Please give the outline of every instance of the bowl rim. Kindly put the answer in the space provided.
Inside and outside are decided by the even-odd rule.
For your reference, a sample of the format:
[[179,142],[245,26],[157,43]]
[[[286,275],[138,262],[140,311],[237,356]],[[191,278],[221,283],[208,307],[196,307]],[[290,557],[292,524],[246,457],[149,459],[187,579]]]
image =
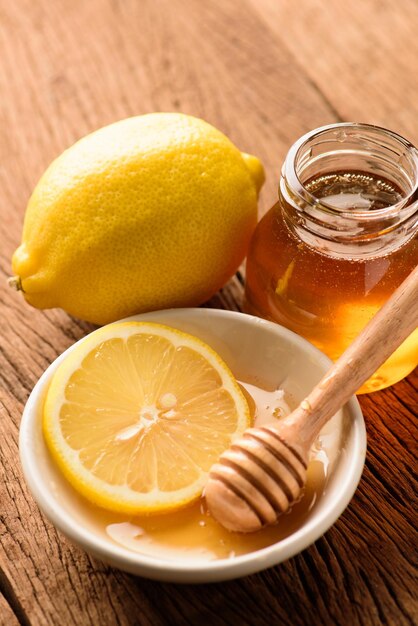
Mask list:
[[[226,559],[180,561],[176,559],[162,559],[130,550],[107,541],[72,519],[55,498],[40,471],[32,435],[40,426],[36,423],[37,407],[45,387],[58,365],[78,343],[85,340],[90,333],[70,346],[49,365],[33,388],[24,408],[21,421],[19,437],[19,454],[25,480],[37,505],[53,525],[74,543],[93,556],[122,570],[156,580],[176,582],[213,582],[235,578],[254,573],[280,563],[299,553],[317,540],[334,524],[345,509],[353,496],[361,477],[366,457],[366,430],[361,408],[356,397],[352,396],[346,405],[352,417],[351,425],[352,453],[341,481],[336,499],[290,535],[276,543],[256,551]],[[308,341],[283,326],[239,311],[205,308],[176,308],[131,316],[118,321],[150,321],[153,315],[176,316],[208,316],[231,318],[246,318],[246,323],[267,326],[270,330],[311,354],[320,365],[328,369],[332,363],[330,359]]]

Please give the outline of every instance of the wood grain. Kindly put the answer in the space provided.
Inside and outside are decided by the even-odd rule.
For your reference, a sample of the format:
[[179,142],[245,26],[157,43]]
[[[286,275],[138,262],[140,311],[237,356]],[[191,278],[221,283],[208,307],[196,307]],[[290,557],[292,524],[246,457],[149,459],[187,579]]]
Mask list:
[[0,622],[1,626],[19,626],[19,622],[15,614],[7,601],[4,596],[0,593]]
[[332,106],[338,120],[367,122],[390,128],[407,137],[416,145],[418,141],[418,129],[414,119],[414,106],[418,93],[418,74],[411,69],[418,54],[418,41],[415,35],[418,24],[418,4],[413,0],[401,0],[395,3],[390,0],[368,0],[362,3],[336,1],[304,0],[296,9],[293,0],[265,0],[261,2],[250,0],[251,5],[294,57],[296,63],[310,79],[315,87]]
[[[414,568],[417,562],[415,521],[416,493],[411,477],[416,451],[417,373],[390,389],[361,399],[369,435],[369,450],[364,477],[352,503],[334,527],[310,549],[278,567],[244,579],[219,585],[183,586],[161,584],[129,576],[92,560],[57,533],[39,512],[25,486],[19,464],[17,442],[21,412],[32,387],[48,364],[62,351],[93,328],[57,310],[36,311],[5,286],[12,252],[19,242],[24,211],[31,190],[50,161],[79,137],[105,124],[127,116],[161,110],[177,110],[201,116],[224,131],[242,149],[262,157],[268,177],[259,207],[262,213],[274,202],[280,166],[290,144],[307,130],[341,119],[371,121],[394,129],[418,144],[418,77],[416,73],[418,6],[414,0],[365,0],[360,4],[331,0],[239,0],[54,0],[0,0],[0,296],[1,318],[0,361],[0,623],[39,626],[231,624],[404,626],[418,623]],[[239,309],[243,287],[238,277],[207,305]]]

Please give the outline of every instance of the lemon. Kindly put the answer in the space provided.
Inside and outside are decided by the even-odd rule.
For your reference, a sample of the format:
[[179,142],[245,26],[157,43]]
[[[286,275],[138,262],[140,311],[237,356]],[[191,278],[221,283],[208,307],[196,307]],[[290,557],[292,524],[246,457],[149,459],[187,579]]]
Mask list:
[[220,455],[251,424],[248,405],[230,370],[218,355],[207,345],[193,336],[166,326],[152,323],[119,322],[99,329],[80,342],[70,351],[53,376],[44,405],[43,432],[50,451],[63,473],[76,490],[97,505],[114,511],[135,514],[162,512],[178,509],[201,495],[210,468]]
[[13,256],[14,285],[21,289],[27,302],[38,308],[60,307],[76,317],[99,324],[104,324],[135,313],[162,308],[199,305],[212,296],[234,273],[243,259],[257,218],[257,196],[264,179],[263,167],[257,158],[240,152],[221,132],[202,120],[178,113],[156,113],[126,119],[103,128],[81,139],[53,162],[41,178],[30,199],[25,216],[22,243]]

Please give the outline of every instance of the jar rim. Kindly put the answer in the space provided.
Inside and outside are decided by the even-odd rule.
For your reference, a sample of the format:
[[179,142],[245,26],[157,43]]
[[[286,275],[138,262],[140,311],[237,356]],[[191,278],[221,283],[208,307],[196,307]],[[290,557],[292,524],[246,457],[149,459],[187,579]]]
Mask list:
[[[418,149],[404,137],[393,131],[377,125],[358,122],[340,122],[319,127],[304,134],[292,145],[288,152],[283,166],[285,178],[293,193],[302,201],[314,205],[329,214],[348,219],[355,219],[359,221],[368,220],[378,220],[397,215],[405,205],[409,203],[411,199],[418,190]],[[313,137],[318,137],[332,131],[340,132],[345,129],[357,129],[372,132],[378,132],[393,140],[405,148],[411,157],[415,165],[414,172],[415,181],[408,193],[401,198],[398,202],[389,206],[371,211],[348,211],[334,206],[316,197],[305,187],[296,170],[296,163],[303,149]],[[340,141],[336,138],[336,142]]]

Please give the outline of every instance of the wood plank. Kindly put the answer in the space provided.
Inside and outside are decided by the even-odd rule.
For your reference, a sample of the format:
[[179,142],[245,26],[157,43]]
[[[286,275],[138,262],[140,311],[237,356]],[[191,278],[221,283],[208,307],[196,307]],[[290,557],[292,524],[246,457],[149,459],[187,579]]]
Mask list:
[[[279,169],[287,148],[303,132],[333,118],[332,111],[302,73],[290,72],[291,56],[244,3],[238,15],[234,2],[195,3],[158,1],[141,3],[129,0],[123,3],[97,2],[38,2],[36,12],[28,0],[3,8],[2,54],[3,68],[0,85],[10,95],[3,103],[3,155],[10,160],[10,145],[15,160],[8,168],[9,174],[2,183],[14,205],[13,220],[17,232],[29,193],[47,164],[60,152],[78,138],[100,126],[125,116],[159,110],[178,110],[203,117],[225,132],[244,150],[257,153],[265,163],[269,177],[263,206],[270,206],[275,196]],[[89,25],[94,19],[95,37],[89,38]],[[310,101],[308,110],[303,104],[308,93]],[[77,45],[79,36],[84,45]]]
[[373,123],[393,130],[403,135],[413,143],[418,146],[418,130],[416,122],[418,107],[418,74],[416,70],[418,54],[418,40],[416,36],[418,25],[418,3],[414,0],[399,0],[395,3],[388,0],[366,0],[360,3],[356,2],[305,0],[296,4],[291,0],[262,0],[250,0],[252,6],[294,58],[295,64],[307,75],[341,120]]
[[[179,110],[200,116],[224,130],[243,149],[260,154],[271,172],[266,207],[272,203],[279,165],[287,145],[305,129],[316,125],[328,111],[320,96],[312,89],[312,106],[306,120],[291,106],[294,92],[310,90],[303,76],[294,77],[278,62],[286,53],[262,22],[244,5],[236,25],[236,12],[233,0],[203,6],[198,0],[186,3],[169,1],[125,2],[32,2],[25,0],[18,3],[3,3],[1,14],[0,56],[3,60],[0,87],[9,96],[3,102],[0,184],[4,219],[0,222],[1,251],[0,270],[4,278],[10,273],[10,257],[19,240],[24,208],[31,189],[50,160],[79,137],[100,126],[126,116],[157,110]],[[58,311],[34,311],[1,283],[1,300],[4,319],[0,370],[4,387],[1,392],[3,435],[1,442],[2,501],[6,503],[0,540],[3,554],[14,556],[1,566],[31,624],[55,624],[58,614],[60,623],[85,625],[191,623],[203,612],[213,623],[224,610],[229,615],[235,614],[233,594],[244,594],[240,583],[231,583],[231,601],[228,609],[219,590],[213,593],[219,610],[207,608],[192,586],[188,590],[141,581],[92,562],[85,554],[69,545],[40,514],[25,488],[17,458],[18,427],[23,404],[41,372],[61,351],[92,328]],[[226,290],[213,300],[212,306],[234,303],[243,288],[238,284],[234,290]],[[269,602],[274,616],[278,605],[270,593]],[[286,119],[284,125],[276,118],[278,109]],[[279,92],[275,89],[278,80],[287,86]],[[259,49],[258,40],[265,40],[264,50]]]
[[0,626],[19,626],[20,623],[15,613],[3,595],[0,592]]
[[[126,116],[158,110],[179,110],[203,117],[227,133],[240,148],[261,156],[269,176],[261,201],[262,212],[274,202],[280,166],[289,145],[306,130],[356,113],[357,100],[348,88],[331,89],[340,61],[352,84],[360,74],[353,55],[345,62],[345,46],[358,44],[360,35],[353,33],[343,46],[335,36],[330,44],[322,44],[332,19],[350,16],[357,30],[361,19],[351,15],[348,3],[303,1],[299,5],[309,21],[317,20],[316,39],[304,30],[291,11],[291,2],[243,0],[238,9],[235,0],[214,0],[204,3],[197,0],[56,0],[0,2],[0,87],[2,94],[0,140],[0,302],[2,315],[0,353],[0,500],[0,587],[21,622],[37,626],[61,624],[86,626],[184,624],[288,624],[294,626],[310,624],[313,614],[324,625],[412,624],[418,616],[412,593],[413,524],[410,503],[414,497],[406,470],[413,459],[416,429],[413,414],[416,397],[416,376],[389,390],[361,400],[370,431],[368,464],[364,480],[349,509],[325,537],[301,555],[269,571],[221,585],[185,586],[159,584],[124,574],[94,561],[68,543],[42,516],[26,490],[18,461],[17,440],[21,411],[33,385],[47,365],[69,345],[93,328],[58,311],[35,311],[4,285],[10,270],[10,256],[19,242],[24,209],[31,190],[50,160],[79,137],[96,128]],[[412,111],[398,109],[397,90],[391,88],[381,100],[378,88],[370,92],[366,113],[375,121],[392,118],[402,132],[413,132]],[[243,287],[237,278],[208,305],[239,308]],[[393,78],[400,70],[398,86],[407,83],[404,70],[410,57],[402,43],[403,58],[388,72]],[[310,63],[319,37],[332,71]],[[402,36],[415,51],[409,23],[395,18],[396,42]],[[381,44],[386,61],[395,49],[371,26],[372,40]],[[405,407],[399,420],[384,415],[387,403]],[[362,2],[363,16],[370,18],[378,0]],[[413,3],[401,0],[410,11],[412,22],[416,13]],[[307,40],[300,51],[295,42],[305,33]],[[4,600],[0,607],[11,621],[12,614]],[[388,89],[387,77],[377,70],[384,89]],[[281,29],[274,23],[277,9],[283,22]],[[389,16],[394,13],[387,3],[379,3]],[[324,79],[319,84],[313,75],[321,70]],[[391,23],[379,16],[381,28]],[[363,55],[372,51],[363,41]]]

